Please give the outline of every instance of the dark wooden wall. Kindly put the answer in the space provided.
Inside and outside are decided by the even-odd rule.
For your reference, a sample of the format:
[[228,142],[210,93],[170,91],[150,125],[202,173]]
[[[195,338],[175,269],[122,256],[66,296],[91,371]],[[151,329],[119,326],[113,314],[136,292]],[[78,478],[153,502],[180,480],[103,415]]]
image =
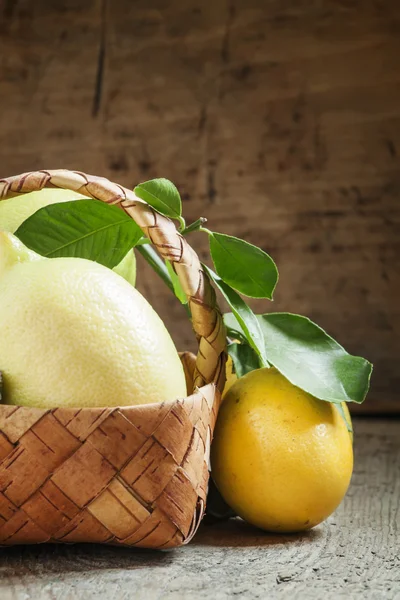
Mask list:
[[[4,0],[0,2],[0,161],[2,177],[37,168],[72,168],[103,175],[129,186],[152,177],[167,176],[180,187],[188,220],[207,215],[211,228],[244,237],[272,253],[282,276],[274,305],[255,303],[257,310],[286,310],[306,314],[320,323],[352,353],[364,355],[376,364],[369,406],[384,410],[400,407],[396,400],[400,382],[400,307],[399,214],[400,186],[400,4],[394,0],[165,0]],[[168,321],[179,347],[194,345],[180,308],[147,270],[140,277],[140,286],[162,315],[169,313]],[[197,236],[197,248],[203,254],[206,241]]]

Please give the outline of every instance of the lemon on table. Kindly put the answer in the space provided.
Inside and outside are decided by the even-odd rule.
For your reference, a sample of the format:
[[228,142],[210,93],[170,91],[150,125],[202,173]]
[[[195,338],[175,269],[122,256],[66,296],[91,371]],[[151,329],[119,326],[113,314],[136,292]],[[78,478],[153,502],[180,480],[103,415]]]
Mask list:
[[[233,362],[231,356],[228,356],[226,363],[226,380],[222,395],[223,399],[230,389],[238,379],[238,378],[234,370]],[[349,434],[352,441],[353,441],[353,437],[352,422],[350,413],[346,402],[342,402],[341,405],[348,428]],[[337,406],[333,405],[335,410],[339,410]]]
[[291,532],[309,529],[326,519],[336,508],[344,497],[351,478],[353,463],[352,443],[344,421],[336,407],[330,403],[318,400],[293,385],[274,368],[254,370],[238,380],[226,394],[219,413],[211,451],[211,462],[213,479],[226,502],[240,516],[250,523],[266,530],[280,532]]
[[[88,198],[74,191],[55,188],[45,188],[41,190],[0,201],[0,230],[12,233],[14,233],[22,223],[38,210],[48,205],[82,199]],[[112,269],[133,285],[135,285],[136,279],[136,261],[133,248],[126,255],[119,264]]]
[[123,279],[105,267],[89,260],[74,258],[43,258],[28,250],[11,234],[0,231],[0,370],[3,376],[5,402],[10,404],[43,407],[68,406],[107,406],[130,405],[164,401],[186,396],[185,376],[179,357],[171,338],[162,321],[142,295]]

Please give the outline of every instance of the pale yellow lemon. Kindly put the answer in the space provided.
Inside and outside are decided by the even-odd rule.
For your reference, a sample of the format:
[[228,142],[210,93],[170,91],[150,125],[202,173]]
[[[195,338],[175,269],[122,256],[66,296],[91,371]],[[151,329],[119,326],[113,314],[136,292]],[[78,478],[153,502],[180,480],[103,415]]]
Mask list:
[[109,269],[92,261],[76,258],[42,258],[29,251],[11,234],[0,232],[0,297],[0,368],[3,378],[3,400],[9,404],[42,407],[71,406],[75,407],[131,405],[166,401],[186,396],[185,376],[179,357],[171,338],[162,321],[142,295],[126,281]]
[[351,478],[353,463],[352,443],[344,420],[333,404],[318,400],[293,385],[275,369],[257,369],[241,378],[228,390],[220,409],[213,441],[211,462],[213,478],[223,497],[236,513],[250,523],[268,531],[291,532],[309,529],[326,519],[339,505],[345,494]]
[[31,262],[39,260],[43,260],[43,257],[28,248],[15,236],[9,233],[0,230],[0,279],[5,271],[16,264],[26,262]]
[[[14,233],[23,222],[34,213],[40,209],[48,205],[82,199],[87,199],[87,197],[71,190],[51,188],[44,188],[43,190],[32,192],[4,200],[0,201],[0,230]],[[118,265],[112,269],[133,285],[135,285],[136,279],[136,261],[134,252],[132,248],[126,255]]]

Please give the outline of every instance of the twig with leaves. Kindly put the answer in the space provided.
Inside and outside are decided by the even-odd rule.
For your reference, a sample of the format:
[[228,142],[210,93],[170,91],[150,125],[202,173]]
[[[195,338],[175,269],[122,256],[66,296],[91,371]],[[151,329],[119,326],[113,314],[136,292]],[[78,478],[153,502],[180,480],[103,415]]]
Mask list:
[[[321,328],[306,317],[289,313],[270,313],[255,315],[242,296],[271,300],[278,281],[278,270],[272,258],[261,249],[239,238],[212,231],[205,227],[206,219],[202,216],[187,227],[182,212],[182,203],[177,187],[167,179],[156,179],[139,184],[134,190],[137,197],[145,201],[160,213],[178,221],[180,233],[185,236],[195,231],[203,232],[209,239],[210,256],[215,270],[203,264],[205,271],[233,311],[224,315],[228,336],[241,343],[228,343],[228,352],[232,359],[235,371],[239,377],[255,369],[273,366],[285,376],[290,382],[321,400],[336,403],[340,411],[342,402],[363,402],[368,391],[372,366],[366,359],[351,355]],[[187,300],[172,265],[167,261],[163,261],[131,218],[118,208],[91,200],[77,200],[50,205],[37,211],[20,226],[16,234],[26,246],[46,257],[73,256],[94,260],[110,268],[115,267],[132,247],[136,248],[185,307],[190,317]]]

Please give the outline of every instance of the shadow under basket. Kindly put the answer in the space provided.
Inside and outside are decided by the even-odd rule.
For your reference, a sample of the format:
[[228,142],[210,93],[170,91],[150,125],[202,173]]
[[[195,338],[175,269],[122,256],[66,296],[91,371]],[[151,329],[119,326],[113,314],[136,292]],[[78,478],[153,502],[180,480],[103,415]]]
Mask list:
[[162,549],[176,547],[189,542],[195,533],[204,513],[208,486],[210,446],[225,378],[225,332],[213,289],[201,268],[196,254],[177,231],[173,223],[136,198],[132,192],[105,179],[63,170],[35,172],[0,180],[0,199],[50,187],[63,187],[106,202],[119,205],[135,219],[163,257],[171,261],[187,294],[194,328],[199,342],[198,358],[185,352],[181,357],[190,396],[169,402],[125,407],[43,409],[0,405],[0,545],[32,544],[49,542],[66,543],[89,542]]

